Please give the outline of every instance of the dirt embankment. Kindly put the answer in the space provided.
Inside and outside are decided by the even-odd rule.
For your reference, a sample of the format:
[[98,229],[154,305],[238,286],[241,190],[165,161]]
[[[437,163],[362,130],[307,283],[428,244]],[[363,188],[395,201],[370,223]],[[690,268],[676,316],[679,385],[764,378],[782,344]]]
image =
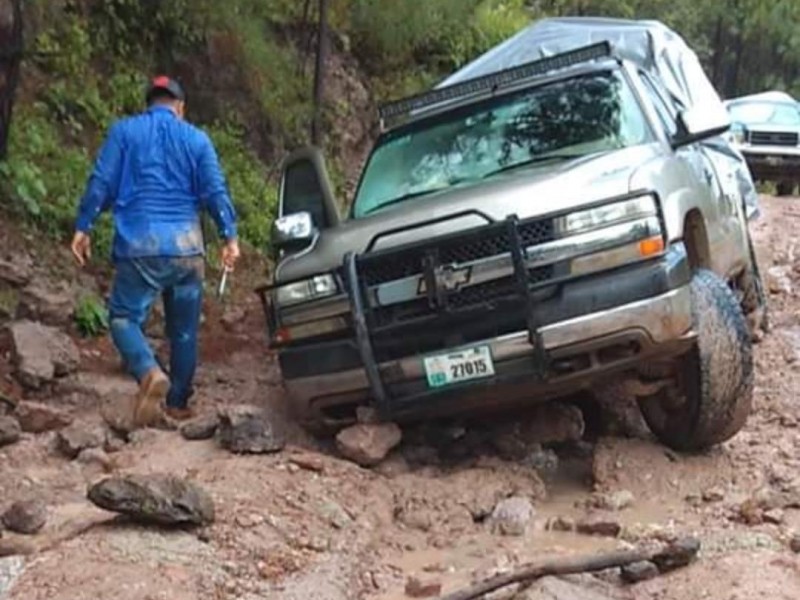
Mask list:
[[[550,448],[509,444],[503,433],[454,426],[433,432],[406,431],[404,443],[375,469],[364,469],[340,458],[331,443],[311,439],[289,425],[287,449],[280,453],[262,456],[233,456],[212,440],[189,442],[170,431],[143,431],[109,449],[108,463],[68,459],[57,445],[58,433],[23,433],[19,441],[0,449],[0,512],[17,500],[40,499],[47,507],[47,525],[34,537],[3,533],[0,550],[48,540],[46,552],[0,559],[0,598],[24,600],[255,598],[388,600],[406,598],[406,584],[412,576],[450,591],[480,576],[506,571],[521,563],[541,557],[623,547],[641,541],[693,534],[703,542],[700,560],[691,568],[632,586],[622,585],[613,573],[542,582],[515,597],[525,599],[719,600],[800,598],[800,556],[789,549],[800,528],[800,412],[795,395],[800,386],[800,256],[794,242],[800,217],[796,199],[764,198],[764,216],[752,226],[771,295],[773,331],[755,350],[758,371],[754,413],[743,431],[731,441],[701,456],[682,456],[666,450],[643,434],[565,442]],[[229,404],[256,404],[280,416],[285,412],[274,362],[264,346],[262,318],[256,298],[243,294],[226,307],[210,302],[203,333],[203,365],[197,383],[197,407],[207,412]],[[112,520],[85,500],[87,486],[109,473],[170,473],[190,479],[209,491],[218,509],[215,524],[198,530],[162,530]],[[99,405],[122,400],[131,390],[107,341],[79,342],[81,369],[30,395],[84,427],[100,424]],[[6,347],[0,361],[3,393],[17,399],[23,392],[13,379]],[[45,275],[32,268],[32,277],[65,278],[68,271]],[[587,535],[591,530],[616,536]]]

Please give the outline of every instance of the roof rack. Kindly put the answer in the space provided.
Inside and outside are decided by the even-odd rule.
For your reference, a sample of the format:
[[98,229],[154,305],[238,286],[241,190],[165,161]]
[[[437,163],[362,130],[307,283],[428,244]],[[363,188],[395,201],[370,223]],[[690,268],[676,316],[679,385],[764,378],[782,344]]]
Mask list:
[[504,70],[419,94],[385,104],[379,108],[381,128],[385,130],[385,121],[396,119],[428,107],[487,92],[493,92],[500,88],[554,71],[590,61],[613,56],[612,48],[610,42],[604,41],[559,54],[523,64]]

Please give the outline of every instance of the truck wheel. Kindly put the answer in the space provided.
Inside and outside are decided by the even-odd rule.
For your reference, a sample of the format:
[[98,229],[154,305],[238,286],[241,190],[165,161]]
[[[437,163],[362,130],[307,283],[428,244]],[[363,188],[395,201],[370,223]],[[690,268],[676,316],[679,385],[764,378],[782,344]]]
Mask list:
[[753,368],[752,345],[745,317],[735,295],[722,279],[710,271],[698,270],[691,283],[694,328],[698,335],[695,347],[678,360],[675,386],[670,386],[649,397],[638,399],[646,423],[658,439],[676,450],[694,451],[705,449],[731,438],[743,427],[751,410],[753,389]]
[[776,196],[789,196],[793,193],[794,186],[793,182],[783,181],[777,183],[776,188]]

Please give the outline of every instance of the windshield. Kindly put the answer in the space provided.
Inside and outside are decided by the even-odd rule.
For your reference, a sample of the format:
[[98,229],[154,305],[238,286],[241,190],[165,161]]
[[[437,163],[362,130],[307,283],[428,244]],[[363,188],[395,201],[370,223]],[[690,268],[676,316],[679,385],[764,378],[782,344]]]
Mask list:
[[777,102],[745,102],[731,105],[730,110],[732,120],[741,122],[747,124],[771,124],[785,126],[800,126],[800,109],[793,103],[785,102],[781,103]]
[[469,185],[503,171],[541,161],[555,161],[623,148],[651,141],[651,132],[639,105],[621,74],[612,70],[549,84],[510,95],[494,98],[391,132],[379,141],[367,165],[353,205],[353,216],[359,218],[388,205],[458,185]]

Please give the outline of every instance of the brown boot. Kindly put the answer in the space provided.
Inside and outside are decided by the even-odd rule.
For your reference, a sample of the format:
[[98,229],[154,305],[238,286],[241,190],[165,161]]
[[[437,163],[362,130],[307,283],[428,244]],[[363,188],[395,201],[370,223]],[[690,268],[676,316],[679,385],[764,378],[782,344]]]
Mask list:
[[147,373],[140,383],[139,389],[135,401],[133,417],[133,424],[137,427],[146,427],[154,425],[159,419],[161,412],[161,406],[165,399],[170,386],[170,380],[160,368],[156,367]]
[[181,408],[170,407],[166,407],[164,411],[167,417],[172,420],[181,422],[186,421],[192,419],[195,415],[193,410],[189,407]]

